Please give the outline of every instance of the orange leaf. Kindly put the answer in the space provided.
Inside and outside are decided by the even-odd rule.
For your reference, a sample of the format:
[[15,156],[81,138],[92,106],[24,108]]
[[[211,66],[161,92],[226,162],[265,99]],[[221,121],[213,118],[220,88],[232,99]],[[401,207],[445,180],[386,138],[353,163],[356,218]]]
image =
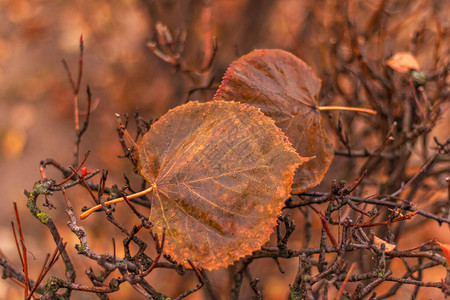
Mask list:
[[376,236],[374,236],[374,243],[377,247],[381,248],[381,244],[385,244],[385,252],[388,253],[394,250],[396,246],[387,242],[382,239],[381,239]]
[[437,241],[437,242],[441,248],[442,251],[446,259],[448,264],[450,265],[450,245],[441,243]]
[[191,102],[173,109],[157,121],[144,136],[136,151],[139,172],[150,183],[153,188],[149,197],[152,202],[150,220],[153,225],[152,231],[161,236],[165,227],[166,235],[165,252],[178,262],[188,267],[187,259],[205,269],[214,269],[227,266],[236,260],[258,249],[267,242],[286,199],[289,197],[295,168],[307,159],[299,157],[279,128],[257,108],[235,102],[214,101],[205,103]]
[[406,73],[410,71],[411,70],[419,70],[419,65],[417,61],[413,55],[409,52],[398,52],[392,57],[386,61],[386,64],[396,71],[402,73]]

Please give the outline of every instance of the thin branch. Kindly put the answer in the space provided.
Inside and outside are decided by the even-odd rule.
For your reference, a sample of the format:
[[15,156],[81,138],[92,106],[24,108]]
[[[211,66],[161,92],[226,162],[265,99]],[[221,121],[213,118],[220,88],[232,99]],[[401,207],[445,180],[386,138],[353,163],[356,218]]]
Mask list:
[[[352,201],[361,203],[374,204],[388,207],[393,208],[399,208],[404,209],[408,211],[415,212],[424,217],[438,221],[440,223],[446,223],[450,224],[450,219],[440,217],[431,213],[412,207],[409,203],[409,205],[387,201],[392,197],[381,197],[381,199],[362,198],[358,197],[350,196],[346,196],[342,199],[347,199]],[[312,204],[318,204],[327,202],[329,198],[330,193],[316,192],[307,192],[299,195],[313,198],[310,201],[302,199],[300,201],[294,202],[292,198],[288,199],[285,203],[285,208],[293,208],[305,206]],[[406,200],[399,199],[398,201],[406,202]],[[292,190],[292,194],[296,194],[296,192]]]
[[[16,202],[13,202],[16,221],[17,221],[20,239],[20,243],[22,250],[22,264],[24,272],[24,298],[26,298],[27,300],[30,291],[28,267],[27,252],[27,247],[26,247],[21,223]],[[16,235],[15,233],[14,231],[14,235]],[[16,241],[17,243],[17,238]]]

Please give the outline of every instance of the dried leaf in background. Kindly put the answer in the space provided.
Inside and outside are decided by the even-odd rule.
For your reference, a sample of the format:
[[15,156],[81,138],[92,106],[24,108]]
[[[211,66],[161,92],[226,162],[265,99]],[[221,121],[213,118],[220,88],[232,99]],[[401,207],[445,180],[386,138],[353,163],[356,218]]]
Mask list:
[[396,71],[402,73],[406,73],[410,71],[411,70],[419,70],[419,65],[415,57],[409,52],[398,52],[389,59],[386,62],[387,65]]
[[381,244],[383,244],[385,245],[385,249],[386,253],[388,253],[394,250],[395,250],[396,245],[392,244],[391,244],[376,236],[374,236],[374,243],[377,247],[381,248]]
[[450,245],[438,242],[436,243],[440,246],[443,253],[446,259],[448,264],[450,265]]
[[216,100],[240,101],[257,107],[268,116],[275,120],[277,126],[281,128],[288,137],[290,141],[299,154],[304,157],[315,157],[303,165],[296,171],[293,188],[299,191],[305,191],[319,184],[328,170],[334,155],[333,150],[323,126],[318,108],[318,96],[321,85],[321,81],[307,64],[292,54],[285,51],[276,50],[256,50],[235,60],[226,71],[222,82],[214,98]]
[[261,247],[269,238],[285,200],[289,197],[290,189],[295,169],[304,160],[298,156],[281,130],[275,126],[274,122],[256,108],[235,102],[216,101],[204,103],[191,102],[171,110],[157,121],[143,138],[137,149],[138,166],[141,174],[155,187],[150,197],[152,204],[150,219],[154,226],[153,231],[161,236],[166,227],[165,252],[178,262],[187,266],[187,258],[204,269],[214,269],[225,266]]

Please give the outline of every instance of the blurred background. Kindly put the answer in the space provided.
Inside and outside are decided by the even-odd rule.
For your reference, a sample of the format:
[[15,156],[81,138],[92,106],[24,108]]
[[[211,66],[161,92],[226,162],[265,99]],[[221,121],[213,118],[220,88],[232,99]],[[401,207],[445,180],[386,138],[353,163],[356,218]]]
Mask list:
[[[146,120],[158,118],[169,109],[190,99],[206,100],[211,99],[227,67],[234,59],[257,48],[278,48],[290,51],[308,63],[323,80],[321,103],[340,104],[341,100],[330,77],[333,62],[327,54],[339,37],[335,10],[342,5],[354,21],[359,33],[366,34],[365,49],[377,68],[382,68],[386,58],[399,51],[413,51],[421,67],[425,71],[434,69],[433,51],[440,28],[448,28],[449,3],[445,1],[369,1],[245,0],[239,1],[219,0],[87,1],[1,0],[0,5],[0,182],[3,206],[0,212],[0,249],[16,267],[20,265],[10,223],[13,219],[13,200],[19,204],[28,249],[34,258],[30,263],[32,278],[37,276],[46,254],[53,252],[54,246],[49,233],[26,210],[23,189],[29,189],[39,178],[39,161],[51,157],[65,166],[72,165],[74,139],[73,92],[61,60],[66,60],[73,74],[78,72],[79,42],[81,34],[84,41],[83,74],[79,97],[82,110],[86,107],[86,84],[91,88],[95,105],[88,130],[81,143],[81,154],[92,151],[86,163],[89,170],[109,169],[109,184],[125,185],[123,173],[138,181],[130,162],[117,156],[124,154],[117,138],[115,113],[133,115],[137,108]],[[260,277],[266,299],[280,299],[286,297],[297,270],[297,260],[281,261],[286,274],[281,274],[273,261],[268,259],[252,266],[253,277]],[[112,252],[112,236],[119,242],[123,237],[118,230],[107,225],[102,214],[81,222],[90,234],[90,247],[99,253]],[[90,284],[83,272],[93,263],[77,255],[73,247],[77,240],[66,228],[67,217],[63,199],[58,195],[51,198],[57,209],[48,211],[59,227],[77,266],[79,283]],[[192,274],[182,277],[169,270],[155,270],[148,279],[158,290],[172,296],[196,285],[196,278]],[[358,169],[345,168],[349,158],[337,156],[323,183],[317,190],[328,191],[332,179],[344,179],[350,182],[359,176]],[[450,242],[448,228],[430,222],[425,229],[414,228],[415,239],[404,241],[406,247],[412,247],[437,236],[442,236],[442,241]],[[22,288],[8,280],[0,282],[0,299],[22,299]],[[379,139],[357,139],[363,129],[345,128],[356,133],[351,137],[356,148],[376,148],[383,134],[375,135]],[[437,125],[429,137],[448,138],[450,121],[448,112],[438,119]],[[228,272],[222,269],[209,274],[217,291],[229,289]],[[80,188],[71,190],[69,194],[76,211],[90,203],[86,192]],[[169,31],[174,43],[168,47],[177,61],[170,63],[161,46],[163,41],[157,37]],[[133,299],[140,296],[124,283],[114,299]],[[409,173],[414,174],[423,162],[420,155],[412,155],[408,163]],[[440,54],[443,64],[448,61],[448,33],[441,41]],[[338,80],[344,90],[357,88],[351,79],[343,77]],[[446,197],[445,185],[440,184],[433,195],[437,201]],[[74,292],[73,299],[96,299],[95,295]],[[443,267],[440,273],[431,274],[429,280],[438,281],[446,275]],[[377,28],[376,13],[382,8],[383,28]],[[248,283],[244,282],[242,300],[251,295]],[[62,275],[62,263],[58,262],[51,274]],[[416,48],[411,42],[418,32],[422,47]],[[48,177],[62,179],[61,174],[49,168]],[[297,230],[298,242],[289,246],[302,247],[301,231]],[[202,290],[187,299],[205,299]],[[122,221],[131,225],[136,222],[121,214]],[[343,149],[329,127],[336,148]],[[320,220],[314,220],[313,225],[320,232]],[[358,106],[369,107],[368,102],[362,99]]]

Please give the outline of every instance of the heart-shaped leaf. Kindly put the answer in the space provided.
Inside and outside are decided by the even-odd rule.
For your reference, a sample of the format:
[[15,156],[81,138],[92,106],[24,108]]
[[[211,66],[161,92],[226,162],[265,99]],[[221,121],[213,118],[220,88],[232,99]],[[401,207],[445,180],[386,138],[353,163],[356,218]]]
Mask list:
[[256,108],[235,102],[214,101],[205,103],[191,102],[171,110],[157,121],[144,136],[136,151],[139,171],[146,180],[152,185],[153,189],[149,197],[152,203],[150,219],[154,226],[153,231],[161,236],[165,227],[166,235],[165,252],[178,262],[186,265],[187,258],[204,269],[213,269],[225,266],[261,247],[269,238],[285,200],[289,197],[294,172],[298,165],[308,159],[302,159],[294,150],[281,130],[267,117]]
[[334,156],[333,148],[328,139],[321,120],[318,104],[318,96],[322,82],[314,73],[308,65],[294,55],[282,50],[256,50],[241,57],[233,62],[225,73],[223,80],[213,100],[240,101],[260,108],[263,113],[272,118],[288,137],[290,141],[299,154],[304,157],[315,157],[296,171],[293,188],[298,192],[304,192],[320,183],[328,169]]

